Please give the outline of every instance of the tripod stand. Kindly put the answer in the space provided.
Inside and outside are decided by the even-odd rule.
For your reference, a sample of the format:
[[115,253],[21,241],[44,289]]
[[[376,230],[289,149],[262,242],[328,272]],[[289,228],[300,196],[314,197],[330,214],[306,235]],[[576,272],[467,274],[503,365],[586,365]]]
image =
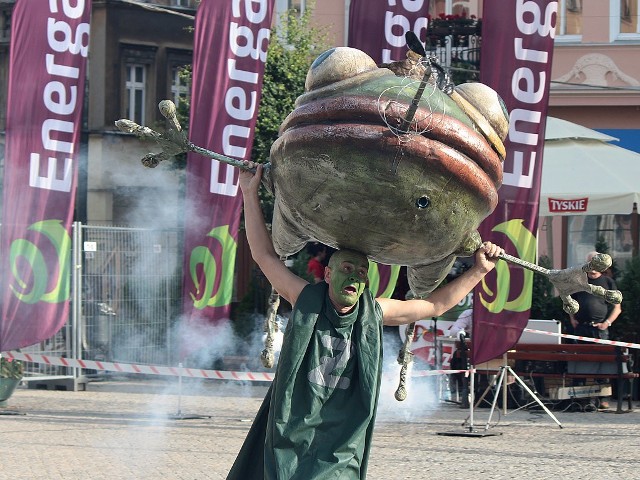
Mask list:
[[500,368],[500,373],[496,375],[475,404],[476,408],[482,402],[491,389],[495,386],[495,392],[488,419],[485,425],[485,430],[489,429],[491,420],[497,404],[499,393],[502,387],[503,407],[504,413],[507,414],[507,385],[505,378],[507,374],[511,374],[524,390],[532,397],[533,401],[524,406],[518,408],[514,411],[521,409],[535,402],[541,407],[560,428],[564,428],[562,425],[552,413],[529,387],[513,370],[507,363],[506,354],[504,357],[504,363]]
[[[488,432],[488,428],[481,432],[477,431],[474,426],[474,403],[475,381],[475,370],[470,363],[469,351],[466,342],[466,334],[463,330],[459,335],[460,350],[459,348],[461,362],[464,367],[470,374],[462,380],[462,401],[461,403],[464,408],[469,408],[469,415],[462,425],[466,427],[465,431],[461,432],[455,431],[441,432],[437,432],[438,435],[453,436],[480,437],[501,435]],[[487,392],[487,390],[478,402],[479,403]]]
[[179,367],[178,390],[178,408],[176,413],[167,417],[174,420],[200,419],[211,418],[211,416],[205,416],[194,414],[187,414],[183,413],[181,409],[182,393],[182,363],[179,363]]

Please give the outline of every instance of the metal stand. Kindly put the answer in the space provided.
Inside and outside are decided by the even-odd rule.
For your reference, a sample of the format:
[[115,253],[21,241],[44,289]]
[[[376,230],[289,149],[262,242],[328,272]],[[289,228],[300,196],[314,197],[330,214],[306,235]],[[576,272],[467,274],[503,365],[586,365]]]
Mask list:
[[211,418],[211,416],[207,416],[191,414],[186,414],[182,413],[181,408],[182,384],[182,368],[183,366],[181,362],[179,365],[178,395],[178,407],[176,413],[168,416],[169,419],[178,420],[198,419]]
[[0,416],[8,416],[27,415],[24,413],[19,411],[11,410],[6,410],[2,408],[0,408]]
[[[439,339],[437,325],[438,321],[438,317],[432,317],[433,327],[432,325],[433,333],[434,364],[436,370],[439,370],[443,368],[442,363],[442,358],[443,354],[442,349],[442,345]],[[441,376],[443,378],[437,377],[437,384],[438,398],[440,401],[444,401],[444,380],[447,376]]]
[[487,428],[478,432],[474,425],[474,401],[475,379],[475,370],[472,365],[469,368],[470,372],[469,389],[469,415],[462,425],[466,427],[464,431],[437,432],[438,435],[449,436],[481,437],[502,435],[502,433],[489,432]]
[[[544,404],[538,397],[535,392],[531,390],[527,384],[520,378],[506,362],[505,356],[505,364],[500,367],[500,373],[496,376],[485,390],[478,400],[475,406],[480,404],[491,389],[495,386],[495,392],[487,422],[484,427],[485,431],[489,429],[491,420],[497,404],[499,393],[502,387],[503,405],[504,413],[507,414],[507,386],[505,379],[507,374],[512,375],[515,379],[533,399],[533,401],[515,410],[519,410],[535,402],[539,405],[560,428],[564,428],[554,415]],[[470,422],[472,423],[472,416],[470,416]]]
[[480,437],[501,435],[501,433],[488,432],[486,428],[481,431],[476,430],[474,424],[474,416],[475,368],[471,365],[465,340],[467,335],[465,334],[460,336],[460,350],[465,367],[469,372],[469,377],[468,384],[463,388],[462,405],[469,408],[469,415],[463,424],[467,428],[463,431],[459,431],[437,432],[437,435],[452,436]]

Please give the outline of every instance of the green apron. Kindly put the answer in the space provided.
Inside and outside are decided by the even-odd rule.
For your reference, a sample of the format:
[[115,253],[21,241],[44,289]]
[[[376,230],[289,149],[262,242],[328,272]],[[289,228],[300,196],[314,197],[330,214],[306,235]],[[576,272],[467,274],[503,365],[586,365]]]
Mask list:
[[299,297],[287,327],[274,381],[262,404],[240,452],[227,478],[240,480],[265,479],[365,479],[380,385],[382,366],[382,310],[366,289],[353,312],[345,316],[338,316],[327,295],[327,283],[306,286]]

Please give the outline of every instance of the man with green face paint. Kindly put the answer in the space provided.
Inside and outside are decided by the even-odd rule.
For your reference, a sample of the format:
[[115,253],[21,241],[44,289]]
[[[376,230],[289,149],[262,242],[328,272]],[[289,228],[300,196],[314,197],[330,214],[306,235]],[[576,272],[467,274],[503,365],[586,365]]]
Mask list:
[[340,305],[347,309],[354,306],[364,291],[368,280],[368,259],[360,253],[349,250],[343,250],[334,253],[330,259],[327,272],[325,272],[325,278],[329,285],[329,296],[335,305]]
[[277,292],[293,306],[278,363],[275,378],[227,478],[240,480],[263,479],[365,479],[382,373],[382,326],[407,324],[425,318],[439,316],[458,303],[493,267],[503,249],[490,243],[484,244],[476,253],[474,266],[458,278],[432,293],[428,299],[401,300],[374,298],[368,288],[368,260],[366,256],[353,250],[340,250],[333,254],[325,271],[325,281],[314,285],[292,273],[276,254],[263,218],[258,197],[263,166],[246,161],[248,168],[256,168],[256,174],[244,170],[240,174],[240,185],[244,198],[246,234],[253,258]]

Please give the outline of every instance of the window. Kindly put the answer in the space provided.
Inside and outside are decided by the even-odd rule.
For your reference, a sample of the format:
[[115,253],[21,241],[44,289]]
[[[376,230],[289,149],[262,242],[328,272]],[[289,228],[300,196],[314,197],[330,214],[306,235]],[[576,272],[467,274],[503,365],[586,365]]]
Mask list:
[[477,7],[477,2],[471,2],[471,0],[432,0],[429,4],[429,14],[433,19],[441,15],[456,15],[468,17],[472,15],[478,16]]
[[293,9],[300,15],[301,15],[305,12],[307,0],[275,0],[275,9],[274,14],[278,27],[281,22],[281,16],[290,10]]
[[632,34],[636,35],[640,32],[638,18],[638,0],[619,0],[620,4],[619,21],[619,30],[620,34]]
[[175,105],[177,106],[183,101],[187,101],[189,97],[189,86],[182,67],[174,66],[171,70],[171,97]]
[[303,14],[305,10],[306,6],[306,0],[288,0],[288,9],[295,9],[299,14]]
[[155,70],[157,47],[153,46],[121,44],[121,74],[122,96],[120,106],[122,116],[142,125],[144,125],[148,117],[147,106],[155,96],[154,86],[156,74]]
[[275,24],[278,33],[278,37],[283,41],[287,41],[287,36],[289,16],[289,11],[294,11],[296,17],[301,18],[305,12],[307,0],[275,0],[275,8],[274,12]]
[[127,118],[141,125],[145,124],[145,96],[146,74],[146,69],[144,65],[138,64],[126,64],[126,79],[125,86],[126,96],[125,100],[126,118]]
[[11,24],[11,10],[2,10],[0,13],[0,41],[4,42],[8,42],[10,40]]
[[556,28],[556,35],[561,36],[578,36],[582,35],[582,0],[559,0],[558,4],[559,22]]
[[567,218],[568,233],[567,252],[567,264],[570,266],[583,264],[588,253],[595,250],[597,242],[604,242],[608,248],[608,252],[616,263],[619,269],[623,269],[626,262],[631,259],[633,247],[633,235],[631,215],[588,215],[584,216],[571,216]]
[[189,101],[190,93],[190,81],[191,79],[190,70],[193,59],[192,52],[188,50],[169,48],[166,50],[167,60],[166,59],[167,68],[166,73],[162,76],[167,78],[166,90],[164,94],[163,98],[169,98],[175,103],[176,107],[180,107],[181,102]]

